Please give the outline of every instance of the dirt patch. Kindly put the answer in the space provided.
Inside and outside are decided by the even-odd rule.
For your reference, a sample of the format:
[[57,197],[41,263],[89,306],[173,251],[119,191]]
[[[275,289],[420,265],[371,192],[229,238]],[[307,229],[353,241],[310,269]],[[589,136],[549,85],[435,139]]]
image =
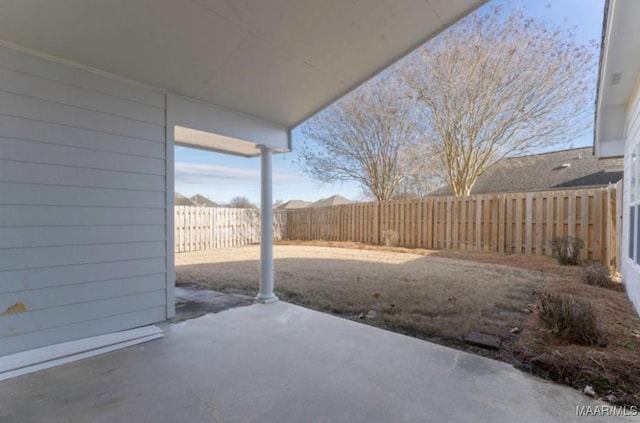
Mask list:
[[[553,277],[541,272],[498,264],[454,259],[433,254],[415,254],[404,249],[350,249],[305,245],[278,245],[274,248],[276,287],[276,294],[283,300],[321,311],[516,364],[512,349],[517,338],[510,329],[521,327],[540,291]],[[181,253],[176,256],[178,284],[187,284],[229,293],[255,295],[257,291],[259,266],[259,248],[255,246],[189,253]],[[466,344],[463,339],[471,330],[496,335],[501,341],[498,351],[486,350]]]

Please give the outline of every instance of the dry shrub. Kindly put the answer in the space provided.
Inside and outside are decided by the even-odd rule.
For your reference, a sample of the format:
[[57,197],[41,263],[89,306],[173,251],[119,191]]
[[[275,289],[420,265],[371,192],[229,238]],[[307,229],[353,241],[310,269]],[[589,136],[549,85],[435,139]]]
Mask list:
[[621,285],[612,280],[610,272],[608,267],[598,262],[590,262],[583,267],[581,271],[581,278],[582,282],[588,285],[596,286],[609,289],[619,289]]
[[382,241],[385,246],[390,247],[396,246],[399,240],[399,235],[396,231],[392,230],[384,230],[386,231],[382,231],[381,235]]
[[581,251],[584,246],[584,241],[579,238],[568,236],[564,236],[560,237],[554,237],[551,242],[553,252],[559,263],[563,265],[577,265],[580,263],[579,256]]
[[538,312],[532,313],[529,319],[524,323],[522,333],[517,342],[516,354],[523,364],[523,368],[536,375],[569,385],[581,390],[587,385],[592,386],[598,395],[615,404],[623,404],[640,406],[640,318],[622,288],[622,284],[618,283],[621,289],[611,290],[583,284],[577,268],[563,266],[563,270],[575,272],[574,277],[563,276],[556,279],[546,286],[543,292],[567,295],[589,301],[596,316],[599,331],[607,344],[595,345],[579,345],[570,343],[554,335],[547,329],[542,326]]
[[555,335],[570,342],[581,345],[594,345],[600,343],[602,338],[599,330],[597,324],[596,316],[589,302],[584,300],[574,298],[568,295],[552,293],[544,293],[540,296],[539,303],[539,317],[543,326]]

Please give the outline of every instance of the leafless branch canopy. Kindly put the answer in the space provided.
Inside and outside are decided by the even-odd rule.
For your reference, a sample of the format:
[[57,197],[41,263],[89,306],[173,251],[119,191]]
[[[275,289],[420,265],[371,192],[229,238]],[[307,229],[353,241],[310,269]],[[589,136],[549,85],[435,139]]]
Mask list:
[[413,92],[428,142],[433,145],[446,172],[445,177],[456,195],[467,195],[477,179],[489,165],[504,157],[529,153],[541,148],[560,143],[566,143],[585,133],[590,126],[593,112],[593,81],[596,46],[583,46],[576,44],[570,31],[549,26],[524,17],[520,11],[509,10],[496,6],[489,12],[474,14],[425,45],[398,67]]
[[321,148],[304,147],[303,155],[308,170],[316,179],[326,182],[342,180],[353,180],[358,182],[379,200],[386,200],[392,198],[401,183],[410,175],[414,174],[420,165],[421,158],[415,154],[420,147],[420,133],[417,129],[417,121],[413,108],[400,84],[392,76],[372,81],[360,88],[309,121],[303,128],[303,133],[318,143]]
[[305,148],[303,154],[308,172],[321,181],[355,180],[381,201],[395,196],[424,194],[424,184],[445,180],[456,195],[467,195],[477,179],[490,165],[505,157],[526,154],[550,146],[569,143],[589,129],[592,122],[597,49],[595,45],[578,45],[571,31],[529,19],[520,10],[494,6],[488,10],[482,9],[440,35],[386,72],[383,77],[376,78],[308,122],[302,131],[321,148]]

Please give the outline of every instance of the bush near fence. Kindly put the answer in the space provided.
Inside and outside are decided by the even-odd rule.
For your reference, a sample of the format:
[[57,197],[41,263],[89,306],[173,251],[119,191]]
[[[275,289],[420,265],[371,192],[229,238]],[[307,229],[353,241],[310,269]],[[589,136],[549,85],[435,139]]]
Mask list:
[[551,241],[553,237],[567,235],[582,238],[586,244],[580,259],[595,260],[607,265],[619,267],[618,247],[621,225],[618,210],[621,210],[621,183],[604,188],[497,194],[486,194],[463,197],[429,197],[419,200],[360,203],[321,208],[310,208],[287,210],[286,235],[289,240],[314,240],[347,241],[380,244],[385,230],[398,232],[397,246],[436,249],[452,248],[457,249],[494,251],[512,254],[552,255]]

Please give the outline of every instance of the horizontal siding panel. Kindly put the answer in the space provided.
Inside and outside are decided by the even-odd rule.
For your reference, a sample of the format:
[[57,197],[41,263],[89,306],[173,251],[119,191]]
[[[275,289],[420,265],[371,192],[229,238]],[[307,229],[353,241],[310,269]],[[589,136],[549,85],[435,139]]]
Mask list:
[[160,208],[122,208],[100,207],[75,207],[53,206],[44,207],[31,205],[22,206],[0,205],[0,227],[25,226],[39,227],[54,226],[75,226],[128,225],[164,225],[166,220],[165,210]]
[[166,207],[166,196],[164,192],[127,191],[114,189],[53,186],[0,182],[0,204],[27,205],[67,206],[128,207],[162,208]]
[[65,341],[127,329],[164,320],[167,313],[167,248],[165,94],[125,83],[37,57],[0,47],[0,313],[15,304],[24,303],[26,311],[6,315],[0,318],[0,355]]
[[23,333],[34,332],[42,329],[42,322],[46,322],[48,328],[66,326],[79,321],[95,319],[134,311],[139,308],[148,308],[162,305],[166,300],[166,292],[162,290],[126,295],[125,296],[65,305],[63,313],[59,308],[50,308],[34,311],[28,311],[8,315],[0,319],[0,335],[5,336],[15,336]]
[[165,158],[165,145],[152,141],[112,134],[107,134],[86,129],[73,127],[47,122],[41,122],[13,116],[6,116],[0,115],[0,135],[6,138],[18,139],[101,151],[161,159]]
[[79,284],[68,286],[62,286],[36,290],[0,294],[0,310],[5,310],[18,303],[23,303],[28,311],[34,311],[80,303],[154,291],[164,291],[166,283],[165,274],[157,274],[138,277]]
[[54,287],[110,280],[121,278],[125,279],[141,276],[157,274],[166,272],[166,259],[158,258],[130,260],[115,262],[85,264],[51,268],[29,269],[0,272],[0,293],[6,293],[34,289],[50,288]]
[[32,184],[73,186],[148,191],[164,191],[166,181],[164,176],[93,169],[25,162],[12,161],[0,159],[0,180],[7,182],[12,182]]
[[4,338],[0,337],[0,351],[4,354],[10,354],[35,348],[114,332],[152,324],[165,320],[166,310],[164,306],[158,306],[145,309],[141,307],[132,312],[79,322],[66,326],[41,330],[35,333],[27,333],[16,336]]
[[154,107],[107,95],[94,91],[72,86],[24,73],[0,67],[0,85],[5,91],[44,100],[121,117],[133,120],[159,125],[165,125],[165,115],[164,108]]
[[165,104],[165,94],[159,90],[155,90],[122,82],[90,72],[21,52],[0,45],[0,67],[7,69],[28,73],[55,81],[65,83],[71,86],[79,87],[152,106],[162,108]]
[[0,137],[0,159],[70,166],[76,166],[104,170],[130,172],[155,175],[165,175],[165,161],[161,159],[131,156],[124,154],[99,151],[82,148],[64,146]]
[[0,227],[0,249],[27,248],[53,246],[86,245],[109,243],[165,241],[166,237],[166,229],[164,225],[130,225],[124,226],[50,227]]
[[59,104],[0,91],[0,114],[65,125],[142,139],[164,143],[165,135],[165,128],[161,125],[154,125],[83,109]]
[[166,257],[165,242],[141,242],[139,243],[108,244],[81,246],[47,247],[7,250],[2,250],[0,257],[0,271],[62,266],[93,263],[150,258]]

